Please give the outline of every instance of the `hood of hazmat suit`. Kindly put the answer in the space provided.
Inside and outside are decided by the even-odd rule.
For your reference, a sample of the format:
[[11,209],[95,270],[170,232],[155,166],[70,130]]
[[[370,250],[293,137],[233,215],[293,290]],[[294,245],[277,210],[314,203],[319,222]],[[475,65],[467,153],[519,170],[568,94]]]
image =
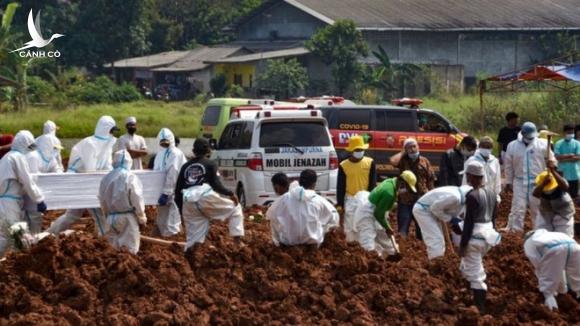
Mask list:
[[17,132],[13,142],[11,151],[4,156],[0,161],[0,188],[0,200],[11,200],[22,201],[25,194],[29,196],[34,202],[38,203],[44,200],[40,190],[32,178],[29,168],[27,160],[25,155],[31,151],[28,147],[34,143],[33,134],[26,130]]
[[57,127],[55,123],[53,121],[49,120],[48,120],[44,123],[43,128],[43,134],[46,135],[51,135],[55,136],[56,134]]
[[165,184],[162,191],[165,194],[170,196],[173,195],[174,190],[177,180],[178,175],[182,165],[187,161],[182,151],[175,146],[175,137],[171,130],[167,128],[162,128],[157,137],[158,143],[162,140],[167,140],[170,142],[170,146],[166,148],[159,146],[159,150],[155,157],[154,164],[154,170],[159,171],[165,171],[167,174]]
[[83,139],[72,148],[69,163],[68,172],[81,172],[108,171],[112,169],[112,151],[116,138],[110,134],[110,130],[116,126],[115,121],[111,116],[102,116],[99,120],[96,126],[94,135]]
[[113,162],[114,169],[105,176],[101,181],[99,191],[99,198],[101,207],[107,215],[114,214],[120,214],[135,213],[136,217],[145,217],[144,209],[143,190],[142,183],[136,175],[130,170],[132,163],[132,159],[126,150],[122,150],[114,153]]
[[37,147],[36,150],[28,154],[27,155],[30,167],[31,173],[51,173],[55,172],[59,173],[63,172],[63,170],[60,153],[62,147],[59,139],[55,136],[51,134],[44,134],[36,139],[35,143]]
[[315,191],[304,189],[301,185],[291,189],[274,203],[268,211],[267,216],[271,220],[273,240],[276,245],[281,243],[287,245],[310,244],[315,244],[319,245],[323,242],[325,232],[332,227],[338,225],[338,214],[333,206],[321,196],[317,195]]

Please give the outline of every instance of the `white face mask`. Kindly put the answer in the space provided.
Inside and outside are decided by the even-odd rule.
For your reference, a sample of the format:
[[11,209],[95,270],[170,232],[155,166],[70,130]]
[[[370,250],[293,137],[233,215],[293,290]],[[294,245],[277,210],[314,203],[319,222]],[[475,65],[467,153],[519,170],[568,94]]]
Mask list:
[[492,150],[487,148],[480,148],[479,151],[482,156],[487,158],[488,157],[491,155]]
[[356,151],[352,153],[352,156],[357,159],[362,159],[364,156],[364,151]]
[[565,140],[569,141],[573,139],[574,138],[574,134],[572,133],[567,133],[565,136]]

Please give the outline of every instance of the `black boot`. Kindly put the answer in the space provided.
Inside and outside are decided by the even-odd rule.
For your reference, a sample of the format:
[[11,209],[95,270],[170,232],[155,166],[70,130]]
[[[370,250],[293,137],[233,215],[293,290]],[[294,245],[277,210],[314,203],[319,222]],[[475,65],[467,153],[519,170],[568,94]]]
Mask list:
[[479,311],[481,315],[485,314],[485,310],[486,296],[487,292],[486,290],[478,289],[473,289],[474,302]]

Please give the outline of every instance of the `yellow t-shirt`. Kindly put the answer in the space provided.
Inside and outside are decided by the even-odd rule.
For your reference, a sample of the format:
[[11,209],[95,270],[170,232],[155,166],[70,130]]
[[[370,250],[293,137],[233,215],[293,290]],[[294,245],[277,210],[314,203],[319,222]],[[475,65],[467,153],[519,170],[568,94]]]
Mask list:
[[369,183],[370,170],[374,159],[365,156],[361,161],[355,163],[347,159],[341,162],[340,164],[345,174],[346,178],[346,194],[350,196],[355,196],[357,192],[362,191],[368,191]]

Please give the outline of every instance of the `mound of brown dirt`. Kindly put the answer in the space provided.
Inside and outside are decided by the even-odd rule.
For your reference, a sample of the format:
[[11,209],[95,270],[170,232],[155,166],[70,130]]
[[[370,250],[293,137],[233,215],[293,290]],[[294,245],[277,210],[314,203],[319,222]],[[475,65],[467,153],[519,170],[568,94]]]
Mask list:
[[[537,283],[532,267],[523,254],[521,235],[504,234],[501,245],[491,250],[485,261],[488,278],[488,315],[480,316],[472,303],[471,293],[459,270],[459,258],[450,252],[445,258],[429,263],[422,243],[414,239],[399,240],[404,258],[399,262],[389,262],[353,244],[347,244],[340,230],[329,233],[320,249],[310,246],[276,247],[271,244],[268,222],[257,223],[246,221],[245,247],[237,248],[227,233],[227,226],[222,223],[213,224],[205,244],[185,255],[177,245],[171,247],[143,244],[138,256],[112,249],[104,240],[95,238],[87,232],[57,239],[46,239],[28,252],[11,254],[0,266],[0,324],[30,325],[37,324],[189,325],[196,324],[230,324],[251,325],[274,324],[346,324],[361,325],[384,324],[433,324],[488,325],[525,323],[580,324],[580,305],[569,295],[558,295],[559,312],[551,312],[542,306],[543,298],[536,288]],[[507,211],[503,209],[501,219],[504,224]],[[150,220],[147,232],[151,231],[154,221]]]

